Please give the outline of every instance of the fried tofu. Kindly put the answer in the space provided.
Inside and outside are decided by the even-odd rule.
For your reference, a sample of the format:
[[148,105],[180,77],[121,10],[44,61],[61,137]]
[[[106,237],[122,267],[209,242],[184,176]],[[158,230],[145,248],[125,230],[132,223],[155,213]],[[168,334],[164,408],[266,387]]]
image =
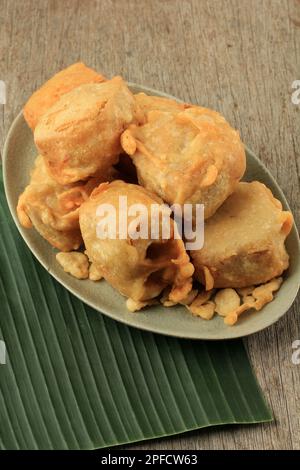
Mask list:
[[[186,297],[192,288],[192,276],[194,269],[185,250],[183,241],[174,237],[174,223],[168,213],[171,229],[169,237],[153,239],[149,236],[145,238],[132,238],[129,234],[130,225],[134,222],[135,217],[120,206],[120,196],[127,199],[128,209],[134,205],[142,205],[148,212],[147,217],[149,232],[152,222],[150,217],[151,211],[151,206],[155,204],[162,207],[163,202],[150,192],[137,185],[129,184],[118,180],[108,184],[102,184],[94,190],[89,198],[80,208],[80,227],[89,260],[99,271],[108,282],[122,294],[136,302],[151,300],[159,295],[166,286],[171,286],[170,299],[177,302]],[[105,237],[99,236],[98,224],[103,222],[99,215],[100,206],[114,208],[117,222],[121,216],[125,218],[128,229],[127,235],[122,238],[117,226],[116,236],[109,236]],[[111,229],[114,221],[109,222],[109,229]]]
[[[31,177],[31,181],[19,198],[17,209],[18,218],[22,226],[26,228],[30,228],[34,226],[41,236],[49,242],[54,247],[62,251],[70,251],[79,248],[82,242],[82,239],[79,227],[79,207],[88,197],[93,189],[103,180],[96,178],[92,178],[88,181],[67,185],[60,185],[52,178],[48,171],[42,156],[37,156]],[[111,176],[108,174],[106,180],[110,180]]]
[[[244,174],[246,163],[244,147],[240,139],[238,132],[233,129],[219,113],[205,108],[183,105],[183,109],[179,112],[167,112],[159,110],[152,110],[148,112],[146,124],[140,126],[132,125],[122,134],[121,141],[124,151],[130,155],[137,169],[139,184],[152,191],[169,204],[204,204],[204,210],[205,218],[212,216],[217,209],[235,189],[238,182]],[[180,105],[174,103],[172,109]]]
[[34,139],[39,152],[44,156],[50,173],[60,184],[69,184],[96,175],[100,176],[116,163],[121,152],[120,137],[123,131],[136,117],[136,103],[132,94],[121,77],[114,77],[113,79],[100,84],[96,83],[83,85],[65,94],[43,115],[34,132]]
[[244,287],[264,283],[275,277],[279,276],[288,268],[289,259],[285,246],[285,240],[291,229],[293,222],[293,218],[290,212],[282,210],[281,204],[264,184],[256,181],[249,183],[243,182],[239,184],[235,191],[224,203],[213,216],[205,222],[204,247],[200,250],[190,252],[195,269],[195,277],[205,285],[208,271],[213,279],[213,286],[221,288],[230,287]]
[[23,111],[24,117],[29,127],[34,130],[40,119],[51,106],[55,104],[62,95],[81,85],[88,83],[100,83],[106,80],[105,77],[80,62],[78,62],[64,69],[56,74],[45,83],[36,91],[34,92],[25,105]]

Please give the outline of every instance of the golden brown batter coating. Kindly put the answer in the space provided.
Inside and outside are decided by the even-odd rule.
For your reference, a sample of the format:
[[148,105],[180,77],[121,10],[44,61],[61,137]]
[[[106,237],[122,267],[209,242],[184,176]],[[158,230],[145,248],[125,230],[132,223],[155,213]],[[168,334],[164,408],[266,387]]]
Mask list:
[[280,275],[289,266],[289,258],[284,245],[285,240],[291,229],[293,222],[292,214],[287,211],[282,211],[281,203],[274,198],[270,190],[262,183],[256,181],[249,183],[240,183],[235,191],[218,210],[215,215],[205,222],[204,247],[200,250],[190,252],[195,268],[196,278],[205,284],[205,270],[209,270],[214,282],[214,287],[244,287],[264,283],[271,279]]
[[[67,185],[59,185],[49,174],[45,165],[43,157],[38,156],[35,162],[35,166],[32,173],[31,180],[29,184],[19,198],[17,209],[18,218],[22,226],[26,228],[34,227],[51,245],[62,251],[68,251],[76,249],[81,245],[82,239],[79,227],[79,208],[83,201],[87,199],[91,192],[101,181],[99,178],[92,178],[87,182],[83,182]],[[108,174],[107,181],[110,178]]]
[[105,77],[90,68],[86,67],[83,63],[79,62],[72,65],[61,71],[56,74],[37,90],[33,94],[26,103],[23,111],[25,120],[31,129],[34,130],[42,115],[64,94],[83,84],[90,83],[100,83],[106,80]]
[[177,113],[164,112],[155,110],[148,113],[146,124],[139,127],[135,125],[130,126],[122,135],[121,140],[123,148],[132,158],[137,170],[139,183],[148,189],[153,191],[169,204],[202,203],[205,207],[205,218],[209,218],[234,190],[238,182],[244,173],[246,164],[244,147],[240,139],[238,132],[233,129],[219,113],[208,109],[195,106],[190,106]]
[[[109,184],[104,183],[94,190],[89,199],[80,207],[80,226],[87,253],[90,261],[95,264],[108,282],[122,294],[136,301],[145,301],[157,297],[166,286],[171,286],[170,300],[179,301],[184,298],[192,288],[192,276],[194,269],[185,250],[184,245],[181,239],[174,239],[174,228],[173,221],[171,221],[171,233],[169,238],[147,239],[134,239],[129,236],[125,239],[98,238],[97,233],[97,221],[96,212],[100,204],[111,204],[116,210],[119,218],[119,196],[126,196],[128,208],[135,203],[143,204],[150,211],[152,203],[162,205],[162,201],[150,192],[139,186],[119,181],[115,181]],[[129,226],[132,218],[127,212],[125,216]],[[149,216],[149,230],[151,226],[151,221]]]
[[146,122],[149,112],[154,111],[168,112],[174,114],[184,111],[187,108],[191,106],[184,103],[180,103],[174,100],[157,96],[148,95],[144,93],[139,93],[134,95],[138,105],[140,108],[144,116],[144,121]]
[[120,136],[124,130],[136,117],[137,106],[132,94],[121,77],[116,77],[111,80],[98,84],[89,84],[83,85],[62,96],[43,116],[35,129],[34,138],[37,147],[46,160],[51,175],[61,184],[66,184],[81,180],[96,174],[101,177],[117,160],[121,151]]

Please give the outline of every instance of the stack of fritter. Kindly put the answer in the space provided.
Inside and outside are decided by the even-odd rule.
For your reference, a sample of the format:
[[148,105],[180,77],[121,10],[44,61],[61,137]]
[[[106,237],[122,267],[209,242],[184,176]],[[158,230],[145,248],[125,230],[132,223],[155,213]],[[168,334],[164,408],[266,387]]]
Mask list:
[[[24,116],[33,133],[38,154],[29,184],[19,199],[18,208],[19,220],[24,227],[34,226],[49,243],[62,252],[56,256],[64,270],[81,279],[98,280],[103,277],[122,294],[128,297],[127,306],[132,312],[159,300],[165,307],[180,303],[186,305],[191,313],[206,319],[212,318],[215,312],[225,317],[226,324],[235,324],[240,313],[250,308],[258,310],[273,297],[273,292],[280,287],[281,280],[272,280],[282,274],[289,263],[284,243],[293,223],[292,215],[284,211],[269,189],[259,182],[241,183],[246,167],[245,150],[237,131],[233,129],[219,113],[208,109],[142,93],[133,95],[121,76],[109,80],[81,63],[70,66],[57,74],[36,91],[24,107]],[[167,237],[162,235],[163,217],[159,218],[159,237],[153,237],[153,218],[147,217],[148,237],[123,236],[100,238],[97,232],[97,207],[107,205],[114,208],[118,217],[125,215],[127,227],[135,220],[131,213],[120,214],[119,197],[126,196],[128,206],[138,204],[148,208],[157,205],[168,222],[170,229]],[[204,246],[200,249],[187,253],[184,242],[178,235],[178,229],[170,211],[166,210],[167,204],[181,206],[203,204],[205,221]],[[215,288],[223,288],[216,293]]]

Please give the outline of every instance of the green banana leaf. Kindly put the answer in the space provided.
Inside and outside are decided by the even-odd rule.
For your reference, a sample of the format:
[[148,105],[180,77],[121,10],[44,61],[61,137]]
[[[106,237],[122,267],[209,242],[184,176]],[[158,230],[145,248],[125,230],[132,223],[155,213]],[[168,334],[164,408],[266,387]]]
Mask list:
[[6,345],[6,364],[0,364],[0,448],[5,449],[93,449],[170,435],[213,425],[270,421],[272,417],[254,376],[242,341],[218,342],[205,342],[184,340],[143,332],[118,323],[90,308],[73,296],[47,273],[34,258],[20,236],[10,216],[1,181],[0,197],[0,338]]

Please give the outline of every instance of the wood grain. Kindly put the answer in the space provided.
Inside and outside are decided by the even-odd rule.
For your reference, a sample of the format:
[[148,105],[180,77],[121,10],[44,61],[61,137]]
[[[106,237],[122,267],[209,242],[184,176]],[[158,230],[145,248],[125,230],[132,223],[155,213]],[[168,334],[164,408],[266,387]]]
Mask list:
[[[114,0],[63,0],[23,0],[0,0],[0,79],[5,81],[7,86],[7,105],[0,107],[0,141],[1,149],[11,122],[33,90],[59,69],[80,59],[107,75],[121,74],[128,80],[166,91],[183,99],[219,110],[241,133],[243,139],[260,157],[274,175],[287,196],[299,227],[300,219],[299,180],[300,176],[300,106],[291,103],[292,82],[300,77],[300,2],[295,0]],[[276,418],[273,424],[251,426],[225,427],[199,431],[168,439],[137,444],[130,448],[151,449],[300,449],[300,366],[291,364],[292,342],[300,338],[299,297],[290,312],[274,326],[245,340],[259,381]]]

